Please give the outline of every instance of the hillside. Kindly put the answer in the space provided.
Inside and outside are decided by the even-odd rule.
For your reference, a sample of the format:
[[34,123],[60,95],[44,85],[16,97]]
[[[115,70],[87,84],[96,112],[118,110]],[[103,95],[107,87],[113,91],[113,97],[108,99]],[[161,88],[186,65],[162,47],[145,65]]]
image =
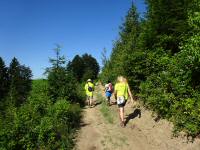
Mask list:
[[107,114],[110,118],[103,116],[102,111],[102,107],[108,107],[102,103],[99,105],[99,99],[104,100],[100,96],[102,90],[98,87],[95,94],[95,99],[98,104],[93,108],[85,108],[83,114],[83,118],[80,129],[77,136],[77,144],[75,149],[82,150],[136,150],[181,150],[198,150],[200,147],[200,141],[198,138],[193,142],[189,142],[185,136],[173,137],[172,134],[173,127],[172,124],[167,121],[162,119],[158,120],[152,116],[152,112],[148,110],[141,106],[138,108],[132,108],[129,103],[125,108],[127,124],[125,128],[121,128],[119,124],[118,119],[117,106],[113,105],[107,110]]

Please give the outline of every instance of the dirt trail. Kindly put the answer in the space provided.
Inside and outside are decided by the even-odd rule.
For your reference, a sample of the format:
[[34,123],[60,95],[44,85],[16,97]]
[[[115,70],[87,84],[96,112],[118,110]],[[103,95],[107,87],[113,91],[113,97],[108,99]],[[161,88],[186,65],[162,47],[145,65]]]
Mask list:
[[126,105],[125,109],[126,115],[127,124],[125,128],[120,128],[117,111],[117,106],[113,105],[109,108],[113,111],[114,121],[112,124],[107,122],[107,121],[104,117],[100,111],[101,105],[97,105],[96,107],[92,108],[88,108],[84,109],[83,116],[84,116],[82,121],[81,128],[77,136],[77,144],[75,149],[80,150],[200,150],[200,140],[198,139],[191,143],[192,142],[187,143],[186,137],[180,137],[176,138],[172,137],[172,124],[165,120],[159,120],[157,123],[152,116],[150,111],[146,110],[143,108],[131,108],[130,105]]

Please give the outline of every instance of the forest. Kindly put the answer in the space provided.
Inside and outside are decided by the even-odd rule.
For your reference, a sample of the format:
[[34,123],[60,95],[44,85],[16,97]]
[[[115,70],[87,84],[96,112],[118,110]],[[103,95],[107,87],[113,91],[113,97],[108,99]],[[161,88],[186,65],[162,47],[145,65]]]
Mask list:
[[[20,64],[17,58],[13,58],[8,68],[1,57],[0,59],[0,114],[0,149],[6,149],[20,150],[25,149],[72,149],[74,145],[74,141],[75,131],[79,128],[81,116],[81,109],[84,105],[85,95],[83,87],[83,84],[87,78],[96,79],[99,71],[99,65],[94,57],[88,54],[78,55],[74,57],[72,61],[67,62],[65,56],[61,54],[61,47],[57,44],[55,48],[55,58],[50,58],[51,67],[46,69],[45,74],[48,78],[42,79],[32,80],[32,72],[29,67]],[[81,66],[82,72],[77,74],[76,70]]]
[[174,134],[183,131],[189,135],[194,137],[200,134],[200,52],[200,1],[196,0],[175,0],[171,1],[161,0],[146,0],[147,7],[147,11],[144,17],[141,18],[137,12],[136,7],[132,5],[125,18],[123,23],[120,27],[118,39],[114,41],[112,52],[110,57],[106,59],[106,50],[103,51],[102,55],[104,66],[100,75],[100,79],[104,82],[108,80],[115,82],[118,75],[122,75],[128,78],[132,90],[135,96],[139,97],[145,106],[157,113],[158,116],[170,120],[174,125]]

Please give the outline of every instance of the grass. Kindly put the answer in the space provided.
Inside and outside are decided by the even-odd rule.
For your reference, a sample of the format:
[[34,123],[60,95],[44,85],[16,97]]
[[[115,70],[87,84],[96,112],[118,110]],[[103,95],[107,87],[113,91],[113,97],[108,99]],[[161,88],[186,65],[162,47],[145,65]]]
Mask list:
[[110,110],[107,105],[106,103],[105,105],[105,101],[101,106],[100,110],[104,117],[109,123],[113,124],[113,117]]
[[102,93],[97,93],[97,98],[100,103],[101,101],[101,104],[100,111],[108,123],[109,123],[113,124],[114,120],[113,115],[111,114],[113,114],[111,110],[108,105],[107,106],[106,99],[100,94]]

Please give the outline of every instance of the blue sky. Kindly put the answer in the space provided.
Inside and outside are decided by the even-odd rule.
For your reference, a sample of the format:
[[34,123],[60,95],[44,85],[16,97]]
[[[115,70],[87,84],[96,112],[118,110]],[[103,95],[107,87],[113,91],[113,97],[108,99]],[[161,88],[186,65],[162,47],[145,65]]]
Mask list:
[[[48,57],[54,57],[54,49],[56,43],[61,45],[62,49],[61,53],[66,56],[69,61],[77,54],[81,55],[85,53],[91,54],[101,64],[101,53],[104,46],[108,52],[108,57],[110,54],[112,49],[113,41],[117,39],[119,31],[119,27],[122,23],[125,16],[132,3],[132,0],[0,0],[0,55],[8,66],[13,57],[16,57],[20,63],[30,67],[33,72],[33,78],[41,78],[45,68],[49,66]],[[144,0],[133,0],[133,1],[137,7],[139,13],[142,14],[145,10]]]

